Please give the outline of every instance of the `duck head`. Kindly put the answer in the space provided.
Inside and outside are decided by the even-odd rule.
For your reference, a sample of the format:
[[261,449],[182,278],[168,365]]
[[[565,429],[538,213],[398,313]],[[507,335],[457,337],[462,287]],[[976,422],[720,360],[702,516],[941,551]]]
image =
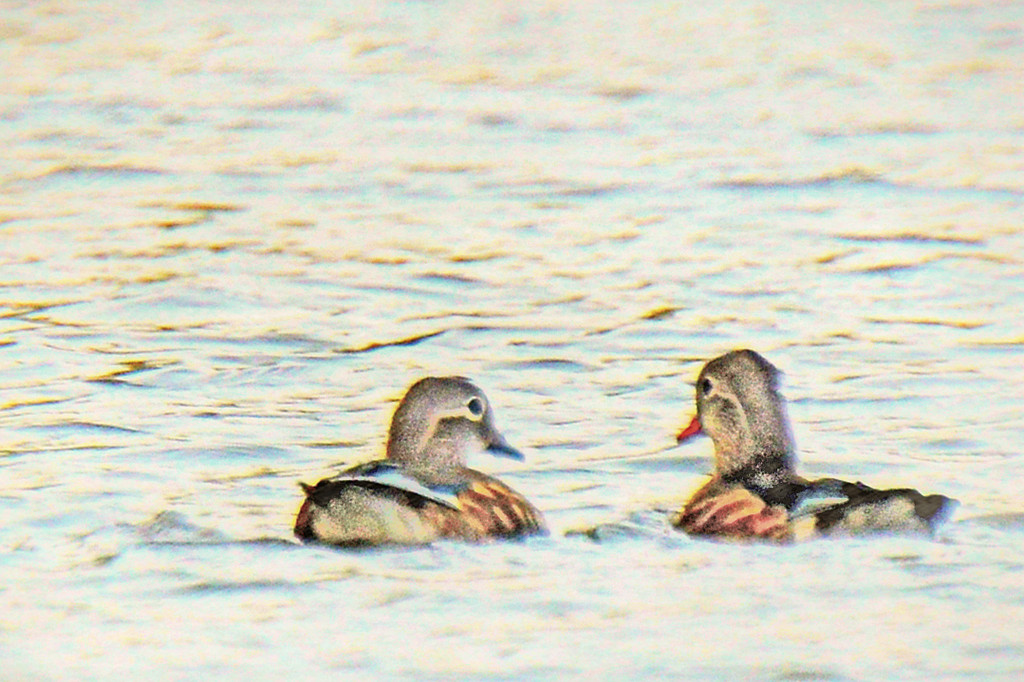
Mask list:
[[697,415],[677,437],[678,442],[702,432],[710,436],[714,444],[716,473],[725,480],[742,483],[746,488],[762,491],[789,480],[793,475],[794,446],[787,419],[784,399],[778,391],[779,370],[753,350],[737,350],[716,358],[706,364],[696,381],[696,399]]
[[496,428],[491,407],[484,393],[470,381],[462,377],[427,377],[413,384],[400,402],[392,419],[387,446],[387,457],[431,484],[452,485],[462,482],[468,457],[481,452],[521,460],[524,456],[509,444]]

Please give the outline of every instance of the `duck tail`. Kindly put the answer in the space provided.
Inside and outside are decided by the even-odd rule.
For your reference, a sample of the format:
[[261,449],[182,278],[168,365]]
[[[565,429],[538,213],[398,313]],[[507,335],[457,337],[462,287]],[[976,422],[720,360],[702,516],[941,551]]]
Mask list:
[[[303,503],[296,517],[293,531],[295,536],[302,540],[311,540],[316,538],[312,528],[311,515],[311,510],[314,502],[308,497]],[[308,494],[313,488],[304,484],[300,484]]]
[[948,520],[959,505],[957,500],[938,494],[922,495],[915,499],[915,512],[928,526],[931,530]]

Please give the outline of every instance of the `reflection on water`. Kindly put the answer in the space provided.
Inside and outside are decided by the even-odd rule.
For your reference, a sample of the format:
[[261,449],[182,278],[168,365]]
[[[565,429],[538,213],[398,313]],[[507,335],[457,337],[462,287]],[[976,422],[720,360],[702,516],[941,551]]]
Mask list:
[[[782,8],[751,1],[688,7],[417,3],[186,5],[10,5],[0,20],[0,133],[7,163],[0,164],[0,473],[5,523],[0,531],[4,669],[18,678],[66,679],[294,676],[294,670],[384,678],[643,678],[876,679],[900,676],[1013,678],[1021,673],[1020,506],[1024,273],[1021,72],[1024,20],[1016,6],[942,3]],[[947,493],[963,505],[935,541],[900,538],[815,543],[784,549],[697,542],[667,530],[664,516],[705,479],[709,443],[673,447],[673,435],[693,407],[691,383],[704,360],[735,347],[755,347],[783,370],[804,472]],[[288,534],[301,497],[296,483],[378,455],[394,402],[417,377],[451,373],[472,376],[491,398],[503,431],[529,458],[492,469],[546,512],[553,536],[519,543],[352,552],[297,546]]]

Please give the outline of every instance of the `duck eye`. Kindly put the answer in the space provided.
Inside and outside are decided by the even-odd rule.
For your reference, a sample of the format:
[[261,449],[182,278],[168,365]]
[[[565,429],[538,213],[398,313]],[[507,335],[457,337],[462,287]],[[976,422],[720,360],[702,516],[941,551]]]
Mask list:
[[472,416],[479,417],[483,414],[484,408],[483,401],[476,397],[472,397],[466,404],[466,406]]
[[710,393],[713,387],[712,383],[709,379],[705,378],[699,382],[699,388],[701,395],[706,396]]

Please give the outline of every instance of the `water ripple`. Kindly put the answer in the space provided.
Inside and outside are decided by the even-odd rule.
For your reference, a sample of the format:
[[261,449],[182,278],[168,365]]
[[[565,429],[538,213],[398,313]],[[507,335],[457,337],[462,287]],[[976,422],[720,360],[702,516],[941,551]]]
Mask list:
[[[5,672],[16,679],[108,678],[112,660],[138,679],[337,676],[383,679],[852,679],[1014,677],[1023,621],[1020,550],[1022,280],[1020,68],[1024,55],[1014,4],[938,2],[871,6],[709,3],[675,6],[553,3],[262,4],[256,12],[188,0],[126,12],[110,3],[7,4],[0,30],[2,83],[0,187],[0,481],[6,519],[0,532],[0,601],[19,623],[2,631]],[[935,539],[839,540],[783,548],[697,541],[670,530],[664,518],[708,478],[712,454],[708,440],[676,447],[673,435],[693,409],[693,381],[706,359],[742,346],[758,349],[782,369],[802,471],[951,494],[963,505]],[[526,463],[483,463],[545,512],[552,535],[528,541],[351,552],[299,544],[290,536],[303,482],[382,455],[395,402],[412,382],[428,373],[472,376],[489,394],[504,433],[527,453]]]

